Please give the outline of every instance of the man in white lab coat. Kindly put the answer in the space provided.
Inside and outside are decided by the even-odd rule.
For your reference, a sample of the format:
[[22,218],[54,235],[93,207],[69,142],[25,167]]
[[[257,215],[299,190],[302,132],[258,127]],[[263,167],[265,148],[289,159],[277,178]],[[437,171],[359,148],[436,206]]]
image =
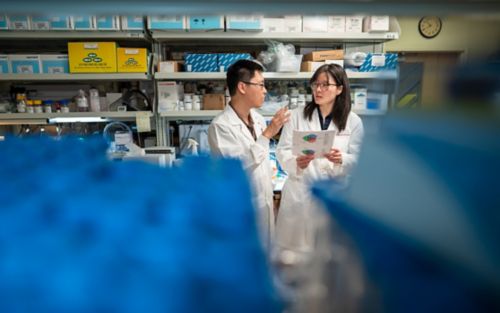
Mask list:
[[257,210],[257,223],[262,241],[265,247],[269,249],[274,232],[273,189],[272,184],[272,168],[269,157],[269,140],[278,133],[284,123],[288,121],[289,113],[287,108],[280,109],[274,116],[268,126],[262,116],[253,109],[261,107],[267,92],[264,84],[263,67],[254,61],[246,60],[239,60],[229,67],[227,74],[227,86],[231,96],[231,101],[226,107],[224,111],[214,118],[208,129],[208,139],[212,154],[218,156],[240,158],[251,180],[254,206]]

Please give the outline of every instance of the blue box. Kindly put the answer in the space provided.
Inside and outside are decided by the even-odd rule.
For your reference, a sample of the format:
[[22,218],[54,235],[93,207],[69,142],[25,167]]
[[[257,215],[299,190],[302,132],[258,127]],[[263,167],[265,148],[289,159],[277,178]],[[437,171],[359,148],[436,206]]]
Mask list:
[[372,53],[368,53],[362,65],[360,66],[359,71],[362,72],[387,71],[385,70],[396,70],[398,62],[397,54],[393,53],[382,53],[378,54]]
[[218,58],[217,54],[185,54],[185,64],[187,72],[218,72]]
[[54,15],[49,17],[51,30],[68,30],[72,29],[71,19],[70,16],[66,15]]
[[8,29],[8,26],[7,19],[6,15],[4,15],[0,14],[0,29]]
[[219,71],[224,72],[234,63],[238,60],[242,59],[251,60],[252,58],[250,54],[246,53],[225,53],[223,54],[219,54],[218,57],[218,65]]
[[40,58],[39,55],[8,55],[8,57],[12,73],[27,74],[37,74],[41,72]]
[[75,30],[94,30],[96,29],[96,25],[95,16],[89,15],[74,15],[73,18],[73,25]]
[[118,30],[120,29],[119,24],[119,16],[116,16],[107,15],[103,16],[97,16],[96,19],[96,26],[98,30]]
[[123,30],[143,30],[144,28],[144,20],[143,16],[121,16],[121,25]]
[[29,17],[26,15],[9,15],[8,19],[9,23],[9,29],[14,30],[29,30],[30,28],[30,24]]
[[48,16],[31,16],[31,29],[36,30],[50,30],[50,20]]
[[199,30],[224,30],[224,16],[205,16],[199,15],[201,16],[187,16],[187,29],[192,31]]
[[148,28],[151,29],[161,30],[182,31],[186,31],[186,20],[185,16],[148,16]]
[[42,73],[47,74],[60,74],[69,73],[69,66],[68,55],[42,55],[40,56],[42,67]]
[[226,18],[226,30],[236,30],[257,31],[263,31],[263,16],[235,16],[227,15]]
[[6,74],[10,73],[8,57],[7,55],[0,55],[0,73],[5,74]]

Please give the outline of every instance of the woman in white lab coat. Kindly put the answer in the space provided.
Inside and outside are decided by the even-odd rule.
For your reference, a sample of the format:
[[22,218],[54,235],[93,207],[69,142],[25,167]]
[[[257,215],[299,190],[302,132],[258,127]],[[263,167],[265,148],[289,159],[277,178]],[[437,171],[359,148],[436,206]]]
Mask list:
[[[304,107],[300,107],[292,111],[291,119],[283,128],[277,148],[277,156],[281,165],[288,174],[288,178],[283,187],[280,208],[277,219],[276,232],[276,244],[279,252],[283,249],[306,253],[310,252],[314,245],[314,239],[317,228],[319,210],[318,204],[313,198],[310,191],[311,184],[317,180],[335,177],[345,177],[356,163],[363,135],[363,125],[360,117],[351,111],[350,87],[347,76],[343,68],[335,64],[327,64],[322,66],[315,72],[310,81],[313,96],[313,100]],[[304,131],[336,130],[333,147],[328,154],[322,155],[304,155],[298,156],[292,154],[292,135],[294,130]]]

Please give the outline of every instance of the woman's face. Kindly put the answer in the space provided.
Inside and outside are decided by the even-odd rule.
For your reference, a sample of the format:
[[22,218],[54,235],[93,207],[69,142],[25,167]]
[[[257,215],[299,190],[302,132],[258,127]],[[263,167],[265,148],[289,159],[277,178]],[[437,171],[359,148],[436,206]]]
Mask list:
[[338,86],[332,76],[324,72],[317,76],[317,79],[311,85],[312,90],[315,102],[317,104],[320,106],[325,106],[330,105],[334,103],[337,96],[341,94],[344,86]]

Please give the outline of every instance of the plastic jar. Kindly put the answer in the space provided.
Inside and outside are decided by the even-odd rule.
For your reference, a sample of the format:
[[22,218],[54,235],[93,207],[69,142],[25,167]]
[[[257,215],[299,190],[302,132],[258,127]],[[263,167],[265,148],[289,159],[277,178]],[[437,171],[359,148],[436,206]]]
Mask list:
[[67,100],[61,100],[60,103],[60,107],[61,113],[68,113],[70,112],[69,105],[69,101]]
[[33,100],[26,100],[26,112],[29,113],[34,113],[34,109]]
[[47,100],[43,102],[43,111],[46,113],[52,113],[52,109],[53,101],[49,100]]

